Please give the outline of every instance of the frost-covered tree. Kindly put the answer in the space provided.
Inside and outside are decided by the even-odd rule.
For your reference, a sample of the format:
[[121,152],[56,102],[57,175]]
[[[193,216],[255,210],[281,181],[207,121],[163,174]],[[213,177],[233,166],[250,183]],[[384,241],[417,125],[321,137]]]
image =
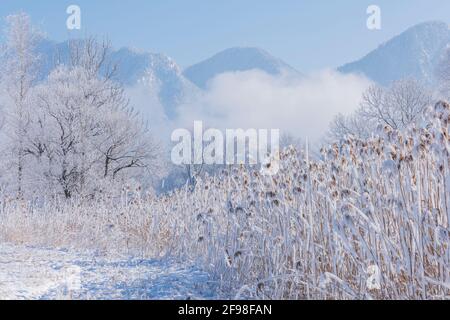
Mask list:
[[425,87],[417,81],[412,79],[405,79],[394,82],[391,86],[386,88],[375,85],[368,88],[363,94],[359,109],[354,113],[348,116],[340,115],[336,116],[330,126],[330,130],[329,134],[332,139],[339,139],[346,135],[352,135],[359,138],[369,138],[378,125],[388,126],[394,129],[401,129],[415,122],[423,112],[433,101],[432,93]]
[[2,48],[2,66],[0,72],[0,76],[2,95],[2,106],[5,123],[3,142],[7,142],[2,147],[7,148],[3,151],[9,158],[5,161],[14,176],[12,183],[16,186],[18,198],[23,196],[24,181],[25,159],[27,155],[25,150],[26,140],[29,135],[30,114],[32,113],[31,98],[31,94],[36,77],[38,65],[38,57],[35,51],[36,45],[40,35],[32,26],[29,16],[23,13],[15,15],[11,15],[6,18],[7,25],[5,37],[6,41]]
[[372,132],[374,132],[376,125],[376,121],[364,121],[359,114],[355,113],[348,116],[341,114],[336,115],[330,125],[328,136],[328,140],[338,140],[346,136],[351,135],[355,137],[362,138],[367,138],[371,136]]
[[109,42],[100,42],[93,38],[70,42],[68,55],[58,61],[55,68],[45,80],[35,83],[38,57],[33,54],[38,35],[33,29],[27,16],[21,13],[20,15],[8,17],[8,40],[2,51],[6,64],[2,74],[1,115],[5,115],[5,126],[2,139],[4,151],[2,163],[11,174],[13,183],[20,198],[27,191],[39,190],[43,192],[61,194],[68,198],[77,195],[93,195],[97,192],[110,190],[137,179],[140,183],[148,185],[149,181],[155,181],[165,172],[162,160],[162,149],[138,114],[131,108],[122,86],[114,81],[116,66],[108,63]]
[[154,176],[162,174],[161,148],[150,135],[146,126],[129,106],[123,88],[112,80],[112,73],[103,73],[107,47],[94,41],[73,43],[74,56],[70,59],[70,64],[57,67],[50,75],[47,81],[36,88],[36,103],[38,111],[33,118],[33,126],[36,133],[28,151],[35,156],[44,168],[43,173],[50,186],[58,186],[67,198],[75,194],[90,195],[102,189],[101,182],[123,181],[135,174],[137,169],[149,172]]
[[432,94],[422,85],[418,81],[411,79],[395,81],[388,89],[375,86],[370,87],[363,95],[361,107],[358,112],[363,119],[371,121],[374,120],[381,124],[387,125],[395,129],[403,128],[417,120],[422,113],[432,102]]

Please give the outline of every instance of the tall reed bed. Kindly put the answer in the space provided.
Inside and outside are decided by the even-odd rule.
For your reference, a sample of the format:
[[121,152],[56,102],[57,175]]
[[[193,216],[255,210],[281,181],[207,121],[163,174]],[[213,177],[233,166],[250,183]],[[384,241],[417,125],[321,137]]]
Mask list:
[[311,160],[305,151],[288,148],[281,155],[281,171],[276,175],[270,176],[242,167],[231,168],[216,176],[206,177],[198,181],[195,188],[184,188],[160,197],[133,196],[113,205],[106,199],[93,202],[50,203],[34,208],[29,204],[3,201],[0,211],[0,239],[44,245],[72,246],[148,256],[169,256],[196,262],[219,278],[224,289],[231,292],[238,298],[297,299],[445,299],[450,297],[450,138],[449,134],[450,106],[443,102],[426,111],[420,124],[400,132],[381,126],[376,137],[363,141],[350,137],[321,150],[321,159]]

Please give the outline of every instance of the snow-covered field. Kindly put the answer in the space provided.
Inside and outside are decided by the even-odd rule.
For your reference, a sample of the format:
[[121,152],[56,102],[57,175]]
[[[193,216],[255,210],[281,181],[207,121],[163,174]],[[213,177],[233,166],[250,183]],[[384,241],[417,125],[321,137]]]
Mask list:
[[0,300],[21,299],[159,299],[163,300],[180,299],[214,299],[219,297],[218,287],[208,274],[194,267],[182,265],[173,261],[163,260],[109,259],[92,254],[83,254],[71,252],[64,250],[44,249],[4,244],[0,244]]

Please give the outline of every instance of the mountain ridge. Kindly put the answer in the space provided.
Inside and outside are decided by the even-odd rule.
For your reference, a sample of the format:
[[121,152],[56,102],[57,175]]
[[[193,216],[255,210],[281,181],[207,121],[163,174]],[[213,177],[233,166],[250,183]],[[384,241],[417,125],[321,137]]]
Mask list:
[[[164,108],[166,115],[169,119],[175,119],[177,106],[186,101],[190,97],[206,89],[206,83],[217,75],[226,72],[242,71],[258,69],[273,75],[285,72],[299,76],[299,72],[280,59],[274,57],[263,49],[251,47],[237,47],[226,49],[210,58],[183,70],[171,57],[161,53],[154,53],[124,47],[117,49],[111,49],[107,57],[107,63],[118,63],[115,79],[125,86],[131,87],[138,84],[143,84],[153,91],[157,91],[159,99]],[[42,39],[37,48],[38,53],[41,57],[42,66],[39,78],[44,79],[58,63],[68,64],[70,53],[70,41],[83,41],[81,40],[73,40],[61,42],[57,42],[46,39]],[[191,70],[199,65],[203,66],[212,60],[222,56],[226,56],[226,61],[216,63],[215,68],[206,65],[206,70],[209,71],[207,78],[202,82],[191,76],[186,70]]]
[[[119,66],[116,76],[117,80],[125,86],[130,87],[143,84],[149,88],[149,92],[156,92],[167,117],[172,119],[176,117],[177,107],[189,98],[207,89],[209,81],[220,74],[227,72],[239,72],[257,69],[272,75],[289,74],[295,77],[304,77],[301,73],[287,63],[264,50],[256,47],[234,47],[223,50],[208,58],[183,69],[170,57],[164,54],[137,50],[131,48],[123,47],[118,49],[112,49],[108,57],[108,62],[119,62]],[[336,70],[342,73],[353,73],[360,74],[382,85],[388,85],[393,81],[405,78],[415,78],[431,86],[434,82],[434,75],[439,59],[450,43],[450,33],[449,26],[443,21],[428,21],[413,26],[389,40],[383,43],[360,59],[343,65]],[[58,62],[69,62],[69,41],[61,42],[52,41],[48,39],[43,39],[38,44],[37,51],[41,56],[42,68],[40,76],[41,81],[47,76]]]
[[437,64],[444,51],[450,43],[450,31],[448,26],[445,22],[439,21],[428,21],[413,26],[396,36],[380,45],[375,49],[360,59],[350,63],[345,64],[337,69],[341,73],[359,73],[380,84],[387,85],[396,80],[403,78],[414,78],[428,85],[432,85],[435,81],[434,75]]
[[273,56],[263,49],[255,47],[233,47],[220,51],[211,57],[189,67],[183,71],[183,75],[200,88],[206,89],[208,82],[216,76],[222,73],[231,72],[239,72],[257,69],[265,72],[271,75],[278,75],[285,72],[301,77],[301,73],[280,59]]

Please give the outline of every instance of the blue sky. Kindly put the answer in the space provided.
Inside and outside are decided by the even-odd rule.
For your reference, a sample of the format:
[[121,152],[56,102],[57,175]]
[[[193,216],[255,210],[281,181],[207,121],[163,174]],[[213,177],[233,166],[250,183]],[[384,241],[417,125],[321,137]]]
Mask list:
[[[200,61],[223,49],[235,46],[254,46],[263,48],[303,72],[329,67],[335,67],[363,56],[383,42],[413,25],[428,20],[441,20],[450,23],[450,1],[446,0],[289,0],[278,1],[272,0],[133,0],[38,0],[1,0],[0,13],[1,18],[18,11],[24,11],[30,14],[34,22],[54,40],[64,40],[70,37],[79,37],[80,33],[67,30],[65,24],[67,18],[66,9],[71,4],[80,5],[82,12],[82,27],[81,34],[108,36],[116,47],[128,46],[150,51],[164,53],[172,57],[183,67]],[[366,8],[372,4],[380,6],[382,13],[382,31],[369,31],[366,27]]]

